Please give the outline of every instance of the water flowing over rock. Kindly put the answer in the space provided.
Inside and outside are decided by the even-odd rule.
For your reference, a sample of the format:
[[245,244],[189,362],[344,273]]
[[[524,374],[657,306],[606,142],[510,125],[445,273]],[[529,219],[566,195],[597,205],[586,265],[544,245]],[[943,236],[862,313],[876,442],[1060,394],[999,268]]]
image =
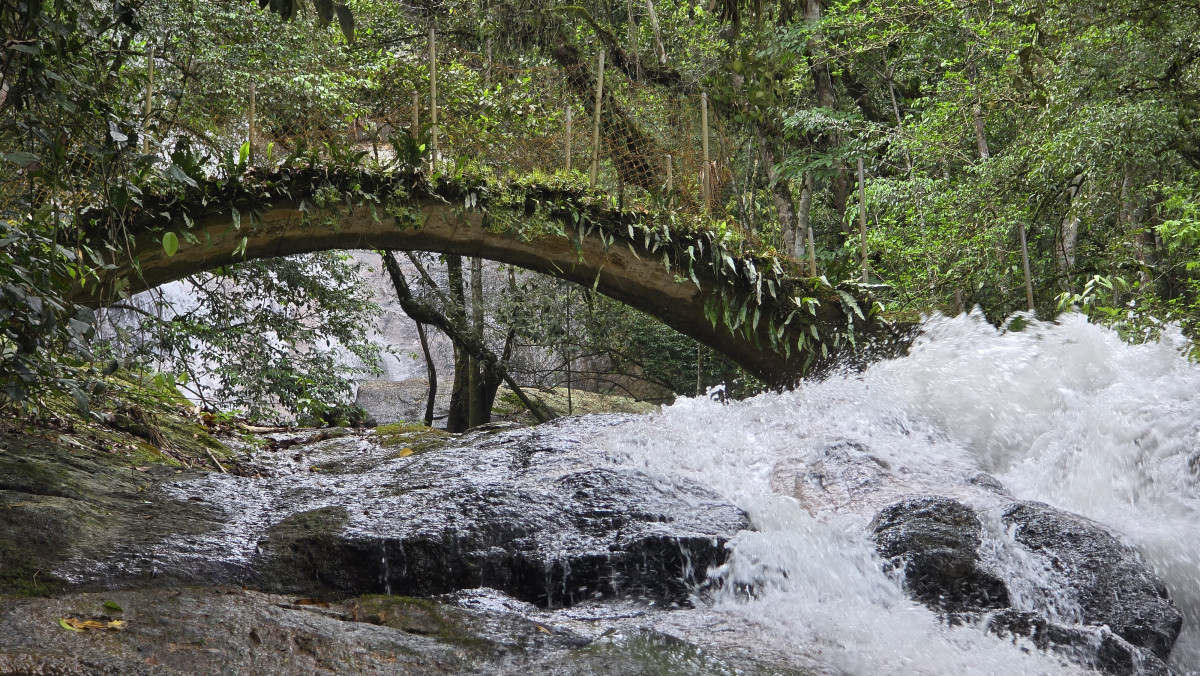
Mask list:
[[189,582],[241,582],[264,590],[294,592],[319,589],[342,595],[385,593],[423,596],[488,586],[544,607],[569,606],[594,597],[637,597],[670,604],[688,604],[690,589],[704,580],[707,570],[724,562],[726,541],[748,525],[744,514],[712,491],[688,480],[625,468],[599,466],[581,450],[579,436],[624,421],[622,417],[597,418],[564,424],[478,433],[448,447],[416,453],[412,447],[381,447],[353,434],[308,445],[287,446],[287,437],[279,437],[285,453],[261,454],[275,476],[266,480],[214,474],[168,487],[179,500],[200,503],[225,514],[214,531],[197,537],[168,539],[157,547],[159,556],[114,556],[96,569],[77,576],[136,579],[151,575]]
[[958,501],[938,496],[920,496],[898,502],[883,509],[869,525],[880,554],[904,571],[906,587],[915,598],[930,606],[953,613],[980,614],[1004,608],[985,620],[989,630],[1001,636],[1024,636],[1039,647],[1059,650],[1086,665],[1117,674],[1167,673],[1165,663],[1182,626],[1182,617],[1168,598],[1166,589],[1134,549],[1094,522],[1038,502],[1014,502],[1000,509],[1000,519],[1024,554],[1041,562],[1054,575],[1042,578],[1044,585],[1054,584],[1054,590],[1041,590],[1044,596],[1057,595],[1056,607],[1012,608],[1008,585],[1029,584],[1029,580],[1004,579],[1012,572],[987,560],[981,550],[983,526],[976,510]]
[[1182,626],[1182,616],[1169,599],[1166,587],[1149,568],[1135,549],[1122,542],[1099,524],[1038,502],[1021,502],[1013,505],[1003,512],[1002,522],[1011,527],[1016,542],[1048,559],[1049,566],[1071,581],[1067,588],[1073,593],[1083,624],[1106,627],[1132,645],[1149,651],[1162,660],[1167,659]]
[[907,586],[914,597],[929,605],[949,611],[1006,608],[1009,602],[1007,590],[1002,581],[982,568],[978,559],[981,525],[973,509],[953,500],[939,497],[921,497],[901,501],[882,510],[869,526],[877,542],[879,554],[904,570]]

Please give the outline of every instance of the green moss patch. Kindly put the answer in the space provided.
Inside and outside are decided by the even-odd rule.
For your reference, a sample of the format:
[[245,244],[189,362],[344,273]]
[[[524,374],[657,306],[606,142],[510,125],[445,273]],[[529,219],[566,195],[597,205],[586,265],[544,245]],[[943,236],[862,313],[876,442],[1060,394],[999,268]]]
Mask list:
[[454,436],[446,431],[417,424],[398,423],[380,426],[376,428],[376,438],[380,446],[386,448],[393,448],[397,449],[390,457],[404,457],[410,455],[419,454],[445,446]]

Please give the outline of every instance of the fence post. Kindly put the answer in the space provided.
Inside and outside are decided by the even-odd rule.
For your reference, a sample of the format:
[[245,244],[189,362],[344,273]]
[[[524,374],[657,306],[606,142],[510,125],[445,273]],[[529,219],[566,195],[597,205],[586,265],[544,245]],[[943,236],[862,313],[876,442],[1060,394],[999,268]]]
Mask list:
[[701,177],[702,198],[706,212],[710,208],[711,187],[711,172],[709,150],[708,100],[707,92],[701,94],[702,132],[701,134],[703,167]]
[[669,195],[673,190],[673,180],[672,155],[667,153],[665,161],[666,175],[666,191]]
[[599,61],[594,112],[591,165],[589,175],[589,187],[595,187],[598,173],[599,157],[600,126],[602,107],[605,54],[603,47],[599,52]]
[[573,108],[568,104],[566,108],[565,135],[565,164],[566,172],[570,173],[572,166],[572,138],[573,116]]
[[411,113],[412,119],[410,130],[410,134],[414,140],[419,139],[419,100],[420,96],[419,91],[414,90],[412,97],[412,109]]
[[154,87],[154,70],[155,66],[154,55],[154,47],[150,46],[148,54],[148,77],[145,95],[144,110],[144,116],[142,134],[142,141],[141,145],[143,154],[149,154],[150,148],[150,141],[148,129],[152,110]]
[[250,84],[248,122],[248,165],[253,166],[255,158],[255,148],[257,144],[256,121],[256,82],[252,81]]
[[640,59],[638,42],[636,30],[633,19],[633,0],[627,0],[627,30],[630,44],[630,48],[635,66],[635,79],[640,83],[642,79],[642,67]]
[[[1026,230],[1023,222],[1019,222],[1019,228],[1020,240],[1022,248],[1022,259],[1025,282],[1028,312],[1035,312],[1035,306],[1031,278],[1027,244],[1026,239]],[[961,312],[961,300],[959,303]]]
[[865,187],[864,182],[865,176],[863,159],[859,158],[858,164],[859,212],[861,247],[862,282],[867,284],[869,267],[868,260],[867,235],[866,205],[865,198]]
[[430,80],[431,122],[431,173],[436,172],[438,159],[438,138],[439,132],[438,128],[437,105],[436,72],[436,64],[435,29],[432,23],[429,28],[429,58]]

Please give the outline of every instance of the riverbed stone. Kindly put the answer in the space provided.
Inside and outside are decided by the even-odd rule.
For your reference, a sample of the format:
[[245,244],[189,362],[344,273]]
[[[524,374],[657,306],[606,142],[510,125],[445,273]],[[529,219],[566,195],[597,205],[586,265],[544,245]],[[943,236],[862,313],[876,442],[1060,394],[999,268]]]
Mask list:
[[893,567],[903,566],[906,587],[914,598],[958,621],[982,621],[989,631],[1003,637],[1024,637],[1041,649],[1053,649],[1082,664],[1113,674],[1165,674],[1170,652],[1182,626],[1182,617],[1169,598],[1166,589],[1135,549],[1095,522],[1041,503],[1027,501],[1002,504],[999,509],[1000,521],[1030,558],[1043,561],[1054,580],[1054,591],[1067,607],[1080,609],[1077,621],[1055,621],[1040,612],[1010,607],[1010,583],[1005,572],[986,562],[980,551],[982,524],[975,508],[943,496],[913,496],[883,508],[869,525],[879,553]]
[[249,477],[216,473],[167,483],[153,493],[157,498],[204,517],[206,532],[162,536],[156,541],[114,542],[110,555],[73,558],[55,572],[81,588],[109,588],[163,581],[179,584],[235,584],[277,593],[322,593],[336,598],[375,593],[427,596],[487,586],[542,607],[558,608],[597,598],[643,599],[661,606],[689,606],[693,589],[727,558],[726,542],[749,525],[746,514],[711,490],[687,479],[605,463],[585,440],[630,416],[586,416],[532,428],[498,423],[468,435],[438,437],[444,444],[421,449],[401,444],[379,445],[379,431],[362,431],[329,439],[312,433],[276,434],[253,458],[265,470]]
[[893,565],[904,569],[906,585],[913,597],[931,606],[950,612],[1005,607],[1009,604],[1007,589],[1002,582],[980,565],[977,556],[981,541],[981,524],[973,509],[957,501],[937,496],[922,496],[901,501],[885,508],[875,517],[870,526],[880,554]]
[[[380,425],[392,424],[404,421],[418,421],[424,419],[428,394],[429,380],[421,376],[398,381],[375,380],[358,383],[355,403],[367,413],[368,417]],[[439,380],[438,385],[438,395],[435,399],[435,411],[439,414],[444,412],[448,405],[450,393],[450,384]]]
[[1098,626],[1105,625],[1132,645],[1148,650],[1162,660],[1166,660],[1182,626],[1182,616],[1169,598],[1165,585],[1150,569],[1135,548],[1123,542],[1097,523],[1039,502],[1018,502],[1003,511],[1002,521],[1012,528],[1016,542],[1048,558],[1051,566],[1070,581],[1069,588],[1082,612],[1083,623]]
[[[726,558],[725,542],[749,525],[744,514],[707,488],[679,478],[653,475],[630,469],[599,466],[579,452],[578,419],[569,425],[507,430],[473,437],[472,442],[378,462],[356,474],[338,474],[342,497],[336,506],[318,508],[329,497],[293,489],[276,505],[290,514],[259,539],[252,563],[258,574],[253,584],[269,590],[295,590],[316,585],[344,595],[385,592],[421,596],[487,586],[543,607],[569,606],[595,597],[642,598],[670,604],[689,604],[689,591]],[[610,424],[600,417],[592,425]]]

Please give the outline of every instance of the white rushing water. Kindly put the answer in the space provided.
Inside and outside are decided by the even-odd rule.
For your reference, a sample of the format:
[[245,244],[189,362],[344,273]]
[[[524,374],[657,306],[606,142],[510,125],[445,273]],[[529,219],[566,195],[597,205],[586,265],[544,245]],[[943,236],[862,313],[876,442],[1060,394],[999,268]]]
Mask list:
[[[1186,620],[1170,664],[1177,674],[1200,675],[1200,369],[1180,355],[1178,339],[1131,347],[1113,333],[1070,314],[1054,324],[1033,323],[1023,332],[1000,332],[976,315],[931,319],[909,357],[875,364],[863,373],[833,377],[784,394],[767,394],[726,405],[702,399],[685,399],[644,420],[615,428],[597,443],[614,462],[688,476],[714,488],[749,512],[758,531],[740,534],[722,575],[726,592],[708,613],[710,641],[727,626],[751,626],[730,640],[781,653],[801,649],[816,663],[854,674],[1060,674],[1074,671],[1055,656],[1022,649],[970,625],[949,628],[932,612],[906,598],[897,580],[884,574],[863,526],[898,494],[931,493],[960,497],[985,513],[984,545],[996,564],[1032,578],[1048,572],[1005,547],[1004,527],[987,519],[986,501],[971,493],[969,479],[984,471],[998,479],[1017,499],[1042,501],[1099,521],[1137,545],[1167,585]],[[827,466],[851,489],[808,490],[798,483],[838,444],[870,451],[903,485],[876,484],[872,492],[856,493],[853,488],[872,468]],[[1014,603],[1068,622],[1075,611],[1068,602],[1013,588]],[[750,601],[732,592],[740,584],[752,584],[760,593]]]

